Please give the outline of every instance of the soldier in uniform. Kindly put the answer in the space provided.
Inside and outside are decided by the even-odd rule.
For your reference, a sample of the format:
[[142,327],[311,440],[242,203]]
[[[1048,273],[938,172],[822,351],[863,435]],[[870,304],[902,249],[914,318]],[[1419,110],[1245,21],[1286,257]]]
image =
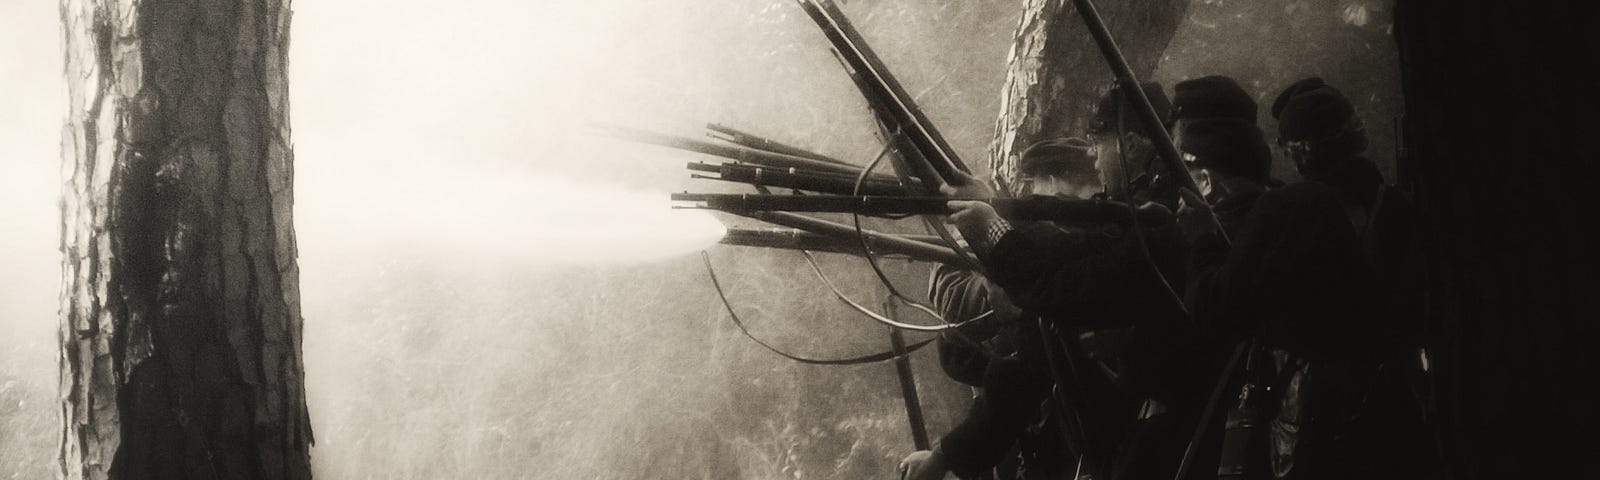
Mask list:
[[[974,325],[940,338],[938,345],[941,365],[950,378],[981,389],[965,418],[938,442],[934,450],[914,452],[901,463],[908,479],[941,478],[949,471],[962,478],[974,478],[1007,461],[1007,454],[1014,451],[1021,455],[1018,478],[1043,479],[1069,478],[1077,466],[1070,460],[1086,446],[1067,443],[1061,430],[1064,419],[1047,404],[1054,385],[1047,356],[1066,354],[1042,340],[1037,329],[1037,316],[1014,306],[1000,289],[980,273],[946,264],[933,271],[929,299],[945,318],[960,320],[992,313]],[[1020,187],[1025,194],[1086,198],[1101,190],[1090,143],[1080,138],[1045,140],[1028,147],[1019,158]],[[1098,402],[1107,402],[1108,381],[1078,386],[1076,394],[1096,393]]]
[[1199,194],[1213,209],[1226,232],[1233,233],[1239,228],[1256,200],[1273,182],[1271,178],[1271,151],[1257,123],[1257,104],[1233,79],[1222,76],[1208,76],[1179,82],[1175,87],[1174,109],[1169,129],[1175,144],[1183,154],[1190,173],[1202,190]]
[[[1236,235],[1258,199],[1272,185],[1270,148],[1257,124],[1257,106],[1253,98],[1232,79],[1224,76],[1207,76],[1184,81],[1175,85],[1174,110],[1169,128],[1174,140],[1201,192],[1184,191],[1184,205],[1180,210],[1179,221],[1206,222],[1204,226],[1184,225],[1183,231],[1197,233],[1188,237],[1191,264],[1215,261],[1205,256],[1228,251],[1219,235],[1201,235],[1197,232],[1209,232],[1211,218],[1199,214],[1194,205],[1209,204],[1224,232]],[[1191,452],[1188,478],[1213,478],[1240,469],[1238,465],[1251,460],[1238,452],[1253,439],[1250,433],[1224,429],[1240,427],[1223,421],[1239,415],[1220,405],[1230,416],[1219,416],[1214,409],[1208,418],[1201,419],[1210,391],[1192,390],[1188,405],[1196,416],[1190,418],[1193,425],[1204,422],[1205,435],[1198,438],[1198,445],[1182,445]],[[1173,367],[1198,377],[1221,381],[1235,379],[1232,371],[1222,371],[1239,339],[1220,334],[1201,318],[1193,318],[1195,329],[1189,331],[1196,356]],[[1186,305],[1193,309],[1196,275],[1192,272],[1186,291]],[[1243,388],[1239,379],[1228,384],[1211,386],[1231,393]],[[1196,441],[1190,433],[1184,441]]]
[[[1189,459],[1184,478],[1214,478],[1222,440],[1221,417],[1203,417],[1210,394],[1230,352],[1229,344],[1185,318],[1180,322],[1147,322],[1136,327],[1122,358],[1131,379],[1123,381],[1148,394],[1147,410],[1155,409],[1160,415],[1143,413],[1123,454],[1123,478],[1174,478],[1183,459]],[[1238,224],[1270,181],[1271,152],[1256,124],[1257,107],[1253,99],[1229,77],[1210,76],[1186,80],[1175,85],[1171,113],[1165,125],[1205,196],[1190,194],[1186,202],[1208,202],[1214,206],[1225,229]],[[1196,426],[1206,420],[1204,436],[1194,437]],[[1171,201],[1166,192],[1150,197],[1157,201]],[[1188,274],[1171,276],[1179,282]]]
[[[1423,475],[1428,446],[1413,405],[1408,404],[1394,367],[1404,339],[1411,336],[1393,314],[1379,259],[1384,258],[1373,240],[1385,197],[1381,173],[1364,155],[1366,137],[1353,107],[1339,92],[1316,78],[1291,85],[1273,104],[1279,123],[1279,142],[1293,159],[1305,180],[1263,193],[1231,236],[1232,248],[1219,241],[1197,241],[1191,278],[1191,310],[1198,323],[1217,334],[1252,339],[1257,348],[1247,363],[1262,386],[1239,401],[1264,406],[1255,421],[1261,439],[1253,455],[1266,460],[1253,470],[1233,472],[1234,477],[1292,479],[1351,478],[1416,478]],[[1197,239],[1218,235],[1211,223],[1195,220],[1192,212],[1182,212],[1186,234]]]
[[[1030,375],[986,388],[985,393],[1021,393],[1036,404],[1048,398],[1055,407],[1049,412],[1060,417],[1064,437],[1072,439],[1071,470],[1054,472],[1055,478],[1067,478],[1081,468],[1096,475],[1110,474],[1125,445],[1122,441],[1136,420],[1146,421],[1163,415],[1160,381],[1145,376],[1137,361],[1131,365],[1119,351],[1124,342],[1117,335],[1136,325],[1148,329],[1173,328],[1182,323],[1181,308],[1169,282],[1181,282],[1183,249],[1176,225],[1172,221],[1130,228],[1122,225],[1066,226],[1050,223],[1009,224],[984,202],[952,202],[952,219],[983,261],[988,277],[1023,311],[1043,319],[1038,329],[1020,329],[1022,359]],[[1149,160],[1154,151],[1120,92],[1112,90],[1099,105],[1091,130],[1102,189],[1114,198],[1131,197],[1129,185],[1154,163]],[[991,198],[993,191],[979,182],[971,182],[948,193],[971,198]],[[986,437],[983,443],[1002,448],[1010,443],[1008,437]],[[1158,85],[1145,85],[1146,94],[1164,101]],[[955,458],[948,435],[941,456]],[[1166,209],[1151,202],[1145,209]]]

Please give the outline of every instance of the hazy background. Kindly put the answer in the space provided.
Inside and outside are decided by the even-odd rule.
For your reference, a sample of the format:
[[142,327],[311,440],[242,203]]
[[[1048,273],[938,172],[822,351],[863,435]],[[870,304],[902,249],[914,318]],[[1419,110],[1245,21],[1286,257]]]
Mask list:
[[[892,366],[824,367],[798,365],[764,351],[737,333],[716,301],[696,251],[714,242],[724,218],[666,210],[666,192],[727,190],[730,186],[689,182],[682,166],[695,155],[595,138],[583,127],[589,122],[615,123],[693,136],[710,120],[859,162],[878,151],[870,118],[816,28],[790,0],[460,1],[445,9],[435,2],[346,0],[296,2],[290,64],[308,396],[316,438],[312,461],[321,478],[859,478],[887,473],[911,446]],[[0,478],[46,478],[53,472],[56,436],[57,177],[63,100],[57,7],[53,1],[0,0],[0,325]],[[1194,0],[1158,74],[1163,83],[1216,72],[1237,77],[1267,106],[1280,88],[1303,76],[1321,74],[1356,99],[1374,136],[1374,155],[1391,173],[1389,121],[1400,105],[1385,3],[1377,0],[1274,1]],[[843,7],[968,163],[983,166],[1020,1],[856,0]],[[713,246],[709,249],[730,296],[757,336],[805,355],[839,357],[886,349],[886,332],[834,301],[796,254]],[[967,390],[941,377],[930,351],[914,358],[932,435],[942,434],[967,405]],[[822,255],[823,266],[856,298],[877,301],[883,290],[854,258]],[[888,265],[905,291],[922,292],[926,268],[897,262]]]

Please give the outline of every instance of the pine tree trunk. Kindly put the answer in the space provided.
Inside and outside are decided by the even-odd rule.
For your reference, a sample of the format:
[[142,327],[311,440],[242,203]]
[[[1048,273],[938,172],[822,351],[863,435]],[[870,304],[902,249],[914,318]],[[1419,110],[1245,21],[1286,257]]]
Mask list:
[[69,107],[63,138],[61,363],[61,476],[70,479],[135,478],[309,478],[310,429],[303,388],[300,308],[292,214],[292,177],[285,67],[290,11],[287,1],[62,0]]
[[[1008,185],[1016,185],[1016,156],[1031,143],[1048,138],[1083,134],[1097,97],[1115,81],[1112,73],[1070,0],[1026,0],[1009,56],[1007,77],[1001,93],[1002,110],[996,125],[996,136],[990,148],[990,170]],[[1188,0],[1100,0],[1096,6],[1135,74],[1144,82],[1153,73],[1187,9]]]

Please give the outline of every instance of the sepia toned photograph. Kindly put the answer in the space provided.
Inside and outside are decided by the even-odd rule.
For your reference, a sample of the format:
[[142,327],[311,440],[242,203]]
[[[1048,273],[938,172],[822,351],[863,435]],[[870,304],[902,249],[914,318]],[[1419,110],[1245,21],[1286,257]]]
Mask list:
[[332,479],[1467,480],[1600,478],[1594,455],[1595,265],[1589,224],[1600,119],[1600,3],[1407,0],[0,0],[0,480]]

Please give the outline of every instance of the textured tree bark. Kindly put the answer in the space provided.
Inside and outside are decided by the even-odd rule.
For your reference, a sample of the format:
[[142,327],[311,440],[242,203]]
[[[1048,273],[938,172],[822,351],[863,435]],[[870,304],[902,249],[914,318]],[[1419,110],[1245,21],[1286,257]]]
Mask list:
[[[1023,14],[1014,35],[1014,43],[1009,54],[1007,78],[1001,92],[1001,112],[996,123],[995,140],[991,143],[989,167],[995,176],[1009,185],[1016,185],[1016,156],[1031,143],[1048,138],[1083,134],[1097,97],[1115,81],[1104,58],[1096,47],[1076,9],[1069,0],[1025,0]],[[1142,81],[1146,81],[1155,69],[1186,11],[1189,0],[1101,0],[1095,4],[1130,65]]]
[[1592,27],[1600,13],[1592,2],[1462,5],[1455,2],[1417,0],[1397,2],[1395,36],[1399,48],[1405,101],[1405,136],[1408,153],[1398,169],[1414,188],[1425,223],[1423,243],[1429,249],[1425,300],[1441,441],[1455,479],[1600,477],[1591,446],[1597,400],[1589,383],[1595,376],[1591,352],[1595,341],[1593,245],[1575,226],[1585,223],[1595,176],[1579,172],[1600,154],[1594,146],[1596,93],[1591,72],[1600,59]]
[[70,479],[137,478],[309,478],[310,425],[304,399],[300,308],[292,214],[292,175],[285,72],[290,11],[286,0],[62,0],[69,106],[63,138],[61,341],[61,476]]

